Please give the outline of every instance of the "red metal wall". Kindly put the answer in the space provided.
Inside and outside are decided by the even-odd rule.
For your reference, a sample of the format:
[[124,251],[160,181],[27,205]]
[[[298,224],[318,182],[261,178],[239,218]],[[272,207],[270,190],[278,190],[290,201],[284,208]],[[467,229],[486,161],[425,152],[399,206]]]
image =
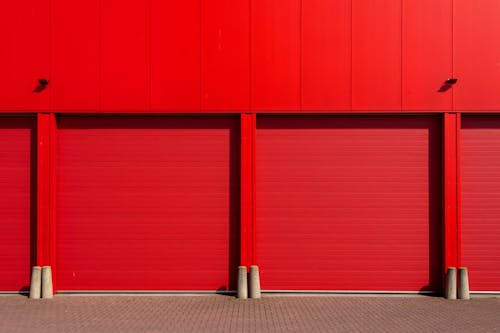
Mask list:
[[239,155],[237,119],[222,117],[70,117],[59,118],[57,180],[57,275],[59,290],[235,290],[235,273],[238,263],[238,207]]
[[500,206],[499,202],[500,194],[500,119],[496,117],[465,117],[462,121],[461,139],[462,143],[462,177],[463,199],[463,211],[461,229],[462,265],[468,267],[470,271],[470,288],[474,291],[500,291]]
[[33,254],[35,237],[34,233],[36,220],[36,205],[34,190],[36,182],[36,169],[32,164],[36,160],[34,156],[35,152],[34,146],[35,140],[35,123],[32,117],[0,117],[0,194],[0,243],[0,262],[2,266],[0,276],[0,291],[24,291],[29,290],[30,278],[30,267],[35,261]]
[[[241,114],[241,195],[241,263],[256,263],[255,212],[255,153],[256,113],[404,113],[433,112],[443,114],[444,267],[460,265],[461,176],[460,169],[460,113],[487,112],[500,114],[500,44],[494,42],[500,27],[500,4],[495,0],[381,0],[376,2],[368,0],[244,0],[240,1],[220,0],[143,0],[74,2],[61,0],[39,1],[27,0],[22,2],[6,2],[0,12],[0,31],[4,32],[0,47],[0,113],[38,113],[37,184],[29,194],[37,197],[37,264],[55,264],[56,158],[55,138],[58,134],[54,119],[62,113],[154,113]],[[453,86],[443,84],[448,77],[458,77],[458,83]],[[51,81],[45,89],[37,84],[40,77]]]
[[454,75],[461,79],[454,92],[454,109],[460,111],[500,111],[500,94],[498,93],[500,85],[500,43],[494,42],[498,37],[498,31],[500,31],[500,2],[493,0],[474,1],[464,0],[454,0],[454,42],[453,47]]
[[261,266],[263,288],[267,290],[388,290],[409,291],[437,291],[440,287],[441,259],[436,255],[441,249],[441,207],[440,130],[437,118],[361,116],[347,117],[318,116],[314,117],[297,116],[293,117],[258,117],[257,130],[257,234],[257,260]]
[[[143,0],[70,2],[62,0],[40,1],[29,0],[22,3],[8,2],[0,14],[1,30],[6,32],[0,55],[2,78],[0,85],[0,110],[79,112],[185,112],[198,111],[217,112],[251,110],[271,112],[289,111],[444,111],[448,110],[491,111],[500,109],[500,99],[496,91],[500,84],[499,45],[492,43],[499,28],[500,4],[494,0],[477,2],[466,0],[339,0],[279,0],[207,1],[195,0],[177,1]],[[44,92],[34,92],[39,76],[52,81]],[[455,90],[441,86],[451,75],[460,78]]]

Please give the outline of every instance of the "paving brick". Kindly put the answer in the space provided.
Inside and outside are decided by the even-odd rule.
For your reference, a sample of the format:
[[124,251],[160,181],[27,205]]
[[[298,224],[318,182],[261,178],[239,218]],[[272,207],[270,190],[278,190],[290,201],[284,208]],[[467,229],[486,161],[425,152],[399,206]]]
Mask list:
[[245,332],[405,332],[500,332],[500,298],[488,297],[475,298],[469,301],[449,301],[436,297],[412,296],[408,297],[315,295],[300,296],[266,295],[260,300],[239,300],[231,296],[213,295],[201,296],[67,296],[58,295],[52,300],[31,300],[23,296],[0,296],[0,332],[76,332]]

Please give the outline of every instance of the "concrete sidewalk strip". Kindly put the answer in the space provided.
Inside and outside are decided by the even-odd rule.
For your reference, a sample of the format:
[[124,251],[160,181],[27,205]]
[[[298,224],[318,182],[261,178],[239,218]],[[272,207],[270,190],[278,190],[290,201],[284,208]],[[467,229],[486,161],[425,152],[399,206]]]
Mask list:
[[23,332],[165,332],[375,332],[500,332],[500,297],[475,297],[467,302],[451,302],[439,297],[422,296],[400,297],[366,297],[362,296],[340,297],[336,295],[314,295],[288,296],[263,294],[261,299],[240,300],[232,296],[216,295],[194,296],[69,296],[57,295],[51,300],[30,301],[26,296],[0,296],[0,332],[18,333]]

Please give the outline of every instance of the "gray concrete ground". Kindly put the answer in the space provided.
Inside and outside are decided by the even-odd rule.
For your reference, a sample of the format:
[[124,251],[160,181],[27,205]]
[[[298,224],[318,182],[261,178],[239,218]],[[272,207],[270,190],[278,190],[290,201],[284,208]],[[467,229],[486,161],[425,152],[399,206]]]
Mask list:
[[265,294],[261,300],[239,300],[231,296],[215,295],[185,296],[166,295],[150,296],[71,296],[57,295],[53,300],[32,300],[20,295],[0,296],[0,332],[146,332],[328,332],[500,332],[500,298],[486,297],[474,298],[469,301],[448,301],[437,297],[415,296],[352,296],[330,295],[304,295],[298,296]]

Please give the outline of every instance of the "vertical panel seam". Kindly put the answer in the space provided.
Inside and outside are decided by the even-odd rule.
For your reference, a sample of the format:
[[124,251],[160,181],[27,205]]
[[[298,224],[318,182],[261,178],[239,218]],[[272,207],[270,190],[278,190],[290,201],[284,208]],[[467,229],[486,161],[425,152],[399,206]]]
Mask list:
[[203,73],[203,36],[203,0],[199,0],[199,63],[199,98],[198,111],[201,111],[203,108]]
[[102,5],[103,7],[102,0],[99,0],[99,6],[98,15],[99,17],[98,22],[99,20],[98,27],[99,32],[98,35],[98,50],[99,54],[98,65],[98,74],[99,76],[98,81],[99,79],[98,85],[99,89],[98,90],[98,111],[102,111],[103,107],[102,106],[102,97],[103,93],[102,92],[103,88],[102,65],[103,58],[102,43],[102,36],[103,32],[102,25],[103,13]]
[[56,210],[57,206],[56,197],[57,185],[56,187],[57,173],[56,167],[57,161],[56,145],[57,131],[56,115],[52,112],[50,116],[49,133],[49,226],[50,233],[49,242],[49,260],[53,273],[53,287],[55,292],[57,289],[57,277],[56,252],[57,230],[56,217],[57,219]]
[[[455,31],[454,22],[454,0],[451,0],[450,6],[451,16],[451,67],[451,71],[452,77],[455,77],[454,68],[454,53],[455,55],[454,47],[454,29]],[[454,112],[455,109],[454,102],[454,89],[452,89],[451,94],[451,108]]]
[[240,117],[240,164],[241,162],[240,171],[240,245],[240,265],[247,265],[248,257],[247,250],[248,246],[247,241],[247,233],[248,235],[247,225],[248,221],[247,216],[248,209],[247,208],[247,197],[246,195],[248,191],[247,186],[247,148],[248,140],[247,136],[248,127],[247,122],[248,115],[241,112]]
[[52,253],[53,239],[54,241],[52,230],[52,222],[53,213],[51,208],[52,206],[52,183],[53,179],[52,174],[53,161],[52,134],[52,126],[53,128],[52,121],[53,113],[49,114],[48,139],[48,157],[49,155],[48,164],[48,171],[47,175],[48,179],[48,212],[49,232],[48,243],[49,241],[48,261],[51,266],[54,258],[52,258]]
[[303,111],[303,95],[302,97],[303,91],[303,46],[303,1],[299,0],[299,110]]
[[252,77],[253,75],[253,59],[252,55],[253,49],[252,37],[253,37],[252,31],[253,27],[252,20],[252,12],[253,14],[252,7],[253,3],[251,2],[254,0],[249,0],[248,2],[249,28],[249,38],[248,42],[249,48],[249,102],[248,107],[250,111],[253,109],[252,102],[252,97],[253,91],[252,87],[253,81]]
[[251,130],[252,148],[251,152],[252,160],[252,221],[252,229],[253,237],[252,248],[253,264],[257,266],[257,235],[256,212],[256,133],[257,115],[252,113],[252,123],[251,121],[252,126]]
[[[53,19],[52,10],[52,4],[53,6],[52,0],[49,0],[48,5],[48,24],[49,28],[48,41],[48,70],[49,80],[52,79],[52,54],[53,40],[52,36],[53,30],[52,31],[53,27],[52,17]],[[53,89],[50,89],[48,96],[48,110],[52,109],[53,105]]]
[[354,34],[353,29],[354,31],[354,26],[353,22],[354,18],[353,11],[354,6],[353,4],[355,0],[350,0],[350,28],[351,26],[350,33],[350,59],[351,57],[350,66],[350,110],[352,113],[354,104],[353,101],[353,56],[354,52],[353,47],[354,43],[353,42]]
[[403,94],[404,96],[403,87],[403,82],[404,78],[403,71],[404,54],[403,49],[403,43],[404,37],[403,39],[404,19],[404,0],[400,0],[400,58],[401,56],[400,63],[400,110],[403,111]]
[[148,62],[149,60],[148,67],[148,110],[151,111],[152,109],[152,0],[148,0],[148,16],[147,14],[148,24]]
[[455,135],[456,143],[456,154],[455,158],[456,172],[456,227],[457,231],[456,236],[457,237],[456,244],[457,248],[456,250],[457,256],[456,254],[457,267],[461,266],[462,262],[461,257],[461,197],[461,139],[460,141],[461,133],[461,114],[457,112],[456,116]]

